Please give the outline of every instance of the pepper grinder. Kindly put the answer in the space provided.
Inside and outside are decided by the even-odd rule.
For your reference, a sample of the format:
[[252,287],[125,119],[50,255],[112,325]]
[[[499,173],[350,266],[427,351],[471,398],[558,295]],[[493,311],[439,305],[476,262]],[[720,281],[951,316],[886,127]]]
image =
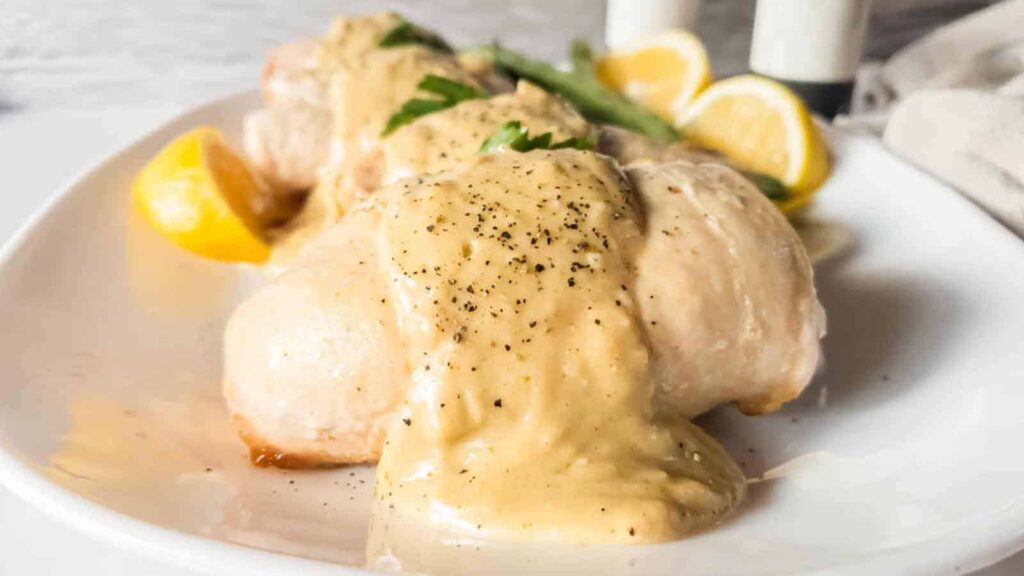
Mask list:
[[870,13],[871,0],[758,0],[756,10],[749,65],[753,72],[782,82],[795,91],[813,110],[830,119],[848,106],[861,56],[861,51]]

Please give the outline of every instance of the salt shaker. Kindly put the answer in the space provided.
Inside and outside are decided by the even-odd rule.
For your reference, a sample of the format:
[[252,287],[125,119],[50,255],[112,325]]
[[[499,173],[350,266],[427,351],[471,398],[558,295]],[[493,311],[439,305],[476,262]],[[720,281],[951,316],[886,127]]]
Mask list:
[[613,48],[624,46],[635,40],[664,30],[681,28],[692,29],[696,26],[700,14],[701,0],[608,0],[606,15],[606,44]]
[[870,13],[871,0],[758,0],[757,4],[749,64],[753,72],[781,81],[799,94],[812,109],[828,118],[832,118],[849,103]]

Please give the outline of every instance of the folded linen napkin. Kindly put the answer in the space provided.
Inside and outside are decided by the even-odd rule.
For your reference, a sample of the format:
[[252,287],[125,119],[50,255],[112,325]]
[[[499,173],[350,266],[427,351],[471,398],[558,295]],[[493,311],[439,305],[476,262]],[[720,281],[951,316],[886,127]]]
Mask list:
[[884,143],[897,154],[952,185],[1024,238],[1024,0],[1007,0],[945,26],[900,51],[882,65],[866,65],[859,73],[850,116],[837,119],[837,124],[881,134]]
[[904,98],[894,110],[886,126],[883,140],[890,149],[957,188],[1024,238],[1024,97],[971,89],[920,90]]

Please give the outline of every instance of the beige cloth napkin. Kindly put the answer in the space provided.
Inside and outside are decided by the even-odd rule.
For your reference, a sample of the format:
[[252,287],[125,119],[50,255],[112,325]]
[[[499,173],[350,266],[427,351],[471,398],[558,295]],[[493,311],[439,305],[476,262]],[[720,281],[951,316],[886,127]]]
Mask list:
[[1024,238],[1024,0],[1007,0],[945,26],[900,51],[882,65],[868,65],[860,72],[851,115],[837,119],[837,124],[880,133],[885,144],[897,154],[957,188]]

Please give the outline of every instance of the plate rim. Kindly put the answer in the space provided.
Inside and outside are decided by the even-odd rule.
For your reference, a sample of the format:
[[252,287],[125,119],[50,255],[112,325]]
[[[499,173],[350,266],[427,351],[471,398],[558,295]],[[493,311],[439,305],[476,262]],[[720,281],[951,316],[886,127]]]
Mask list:
[[[0,485],[22,500],[54,519],[81,532],[126,549],[183,567],[208,571],[229,566],[255,573],[281,574],[299,567],[313,575],[332,574],[373,575],[364,569],[279,553],[205,537],[161,526],[109,508],[65,488],[46,477],[6,445],[5,438],[0,437]],[[246,100],[258,97],[258,89],[245,89],[224,95],[184,108],[112,151],[89,162],[61,185],[58,190],[33,210],[28,217],[0,247],[0,275],[4,272],[40,224],[55,211],[90,177],[118,160],[130,150],[162,138],[165,133],[176,129],[195,115],[222,107],[245,105]]]
[[[58,485],[21,458],[0,437],[0,484],[20,499],[60,522],[88,535],[149,557],[183,567],[214,573],[227,568],[260,574],[288,574],[299,568],[312,576],[348,574],[355,576],[379,574],[362,567],[350,566],[269,551],[164,527],[114,510]],[[966,541],[959,532],[953,532],[960,547],[948,547],[948,536],[897,548],[870,558],[860,558],[825,568],[802,571],[798,574],[846,575],[878,573],[884,570],[900,570],[905,573],[930,574],[937,570],[952,570],[955,563],[973,572],[1007,558],[1024,548],[1024,502],[1000,510],[997,519],[972,532]],[[258,90],[247,88],[182,109],[144,133],[86,165],[36,208],[0,248],[0,276],[42,222],[80,188],[85,181],[134,149],[166,140],[166,134],[194,123],[193,117],[222,107],[241,106],[258,97]],[[833,150],[863,145],[930,183],[931,190],[961,204],[964,215],[997,230],[996,236],[1019,247],[1024,256],[1024,244],[1012,231],[974,202],[917,166],[892,153],[880,143],[862,134],[823,125]]]

